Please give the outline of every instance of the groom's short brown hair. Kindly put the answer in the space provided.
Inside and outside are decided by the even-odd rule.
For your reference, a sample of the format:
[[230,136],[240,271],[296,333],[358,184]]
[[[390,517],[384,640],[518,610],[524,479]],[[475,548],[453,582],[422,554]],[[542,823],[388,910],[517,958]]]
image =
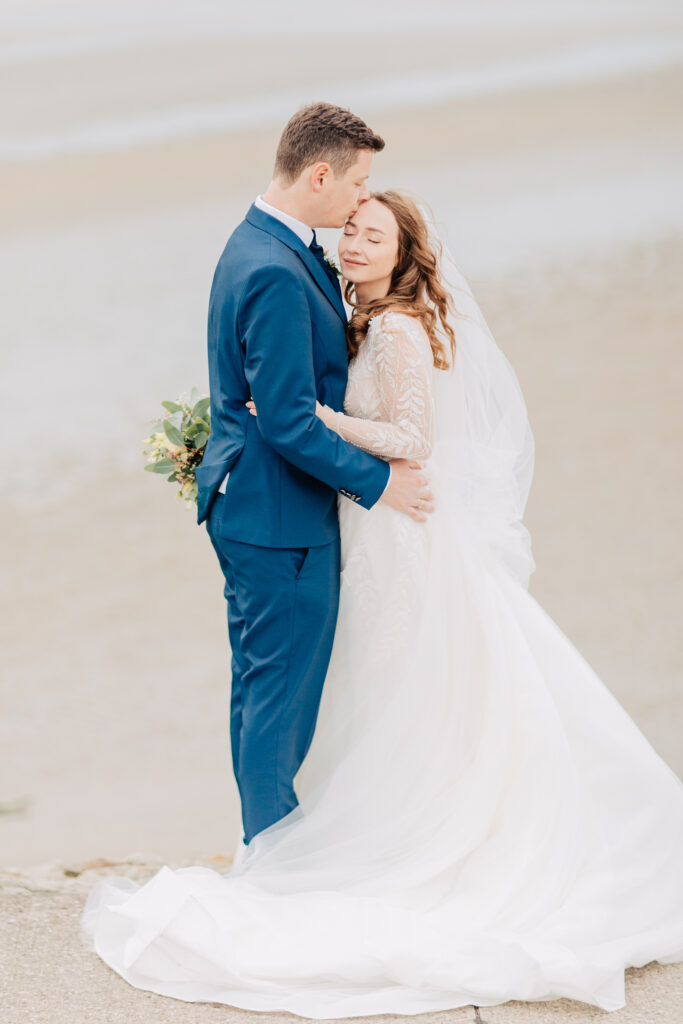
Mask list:
[[345,174],[355,161],[357,152],[364,149],[380,152],[384,147],[384,140],[370,129],[362,119],[346,109],[329,103],[317,102],[306,106],[293,115],[283,130],[277,150],[274,171],[274,176],[281,179],[287,184],[293,183],[305,168],[320,161],[329,163],[336,177]]

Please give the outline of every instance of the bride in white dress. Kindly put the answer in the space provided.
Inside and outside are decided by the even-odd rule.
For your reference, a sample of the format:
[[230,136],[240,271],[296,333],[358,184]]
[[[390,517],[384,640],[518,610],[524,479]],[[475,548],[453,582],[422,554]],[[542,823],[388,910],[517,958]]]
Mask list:
[[143,887],[125,879],[106,879],[95,886],[83,914],[83,937],[130,984],[175,998],[327,1018],[386,1013],[409,1014],[464,1006],[570,997],[611,1011],[624,1006],[624,968],[683,959],[683,787],[574,647],[525,589],[533,564],[521,519],[532,474],[533,444],[517,379],[487,329],[466,284],[452,267],[454,358],[434,239],[416,205],[396,193],[380,193],[363,205],[346,226],[339,253],[356,306],[350,333],[351,360],[344,415],[318,408],[328,426],[376,455],[420,459],[435,495],[435,511],[418,523],[379,503],[369,512],[341,498],[342,574],[338,625],[313,744],[297,778],[298,808],[242,848],[228,874],[201,867],[161,870]]

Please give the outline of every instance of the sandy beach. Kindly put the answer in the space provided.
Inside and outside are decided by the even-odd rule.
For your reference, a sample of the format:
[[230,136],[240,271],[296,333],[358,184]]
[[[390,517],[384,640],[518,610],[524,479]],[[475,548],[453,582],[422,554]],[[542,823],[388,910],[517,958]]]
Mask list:
[[[0,482],[0,529],[5,540],[0,742],[0,931],[10,950],[10,990],[4,1022],[257,1020],[255,1014],[182,1004],[132,990],[79,948],[75,926],[85,893],[98,873],[127,871],[141,878],[163,863],[228,865],[239,836],[239,808],[227,745],[228,659],[222,579],[207,537],[168,486],[142,471],[141,442],[162,401],[196,385],[206,391],[205,318],[211,276],[223,243],[269,178],[284,102],[320,96],[354,106],[387,141],[370,184],[410,189],[430,202],[500,344],[518,373],[536,440],[536,471],[526,518],[537,564],[530,591],[577,646],[674,772],[683,776],[683,652],[679,619],[683,600],[681,356],[683,245],[683,17],[670,4],[599,4],[568,10],[522,4],[516,19],[499,3],[459,5],[431,4],[421,23],[401,7],[389,32],[371,15],[365,32],[295,31],[269,6],[273,32],[220,16],[207,0],[190,20],[179,11],[162,26],[150,4],[105,13],[69,3],[59,24],[36,2],[34,23],[14,4],[0,39],[0,65],[15,103],[0,140],[0,255],[6,328],[0,355],[0,399],[7,410],[10,459]],[[682,968],[654,966],[629,973],[628,1006],[609,1020],[674,1024]],[[538,1006],[518,1004],[418,1017],[420,1024],[592,1021],[604,1015],[565,1002]],[[55,947],[65,950],[59,963],[47,963]]]

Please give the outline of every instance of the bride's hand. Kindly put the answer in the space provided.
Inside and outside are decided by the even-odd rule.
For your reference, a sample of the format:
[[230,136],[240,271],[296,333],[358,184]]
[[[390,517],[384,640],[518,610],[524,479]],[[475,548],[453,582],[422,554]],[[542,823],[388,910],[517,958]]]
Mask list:
[[321,419],[326,426],[337,433],[340,434],[339,425],[340,413],[336,412],[330,407],[322,404],[316,401],[315,412],[316,416]]
[[246,404],[247,408],[248,408],[251,415],[257,416],[257,411],[253,399],[250,399]]

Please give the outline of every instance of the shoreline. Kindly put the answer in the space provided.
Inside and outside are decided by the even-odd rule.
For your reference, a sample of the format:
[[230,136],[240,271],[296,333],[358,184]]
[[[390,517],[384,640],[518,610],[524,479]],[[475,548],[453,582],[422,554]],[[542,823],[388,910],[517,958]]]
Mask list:
[[[529,88],[507,93],[469,97],[433,104],[418,110],[373,112],[371,102],[365,114],[374,128],[388,140],[388,147],[377,159],[377,168],[384,181],[405,176],[406,170],[420,161],[468,163],[560,142],[564,146],[637,138],[639,134],[679,128],[682,115],[678,97],[683,89],[683,67],[679,66],[625,76],[540,90]],[[238,196],[254,198],[254,168],[262,169],[256,180],[266,183],[280,128],[275,127],[154,144],[112,152],[57,156],[34,163],[0,162],[0,213],[4,238],[37,228],[56,228],[105,215],[109,219],[136,211],[148,212],[182,204],[212,201]]]

